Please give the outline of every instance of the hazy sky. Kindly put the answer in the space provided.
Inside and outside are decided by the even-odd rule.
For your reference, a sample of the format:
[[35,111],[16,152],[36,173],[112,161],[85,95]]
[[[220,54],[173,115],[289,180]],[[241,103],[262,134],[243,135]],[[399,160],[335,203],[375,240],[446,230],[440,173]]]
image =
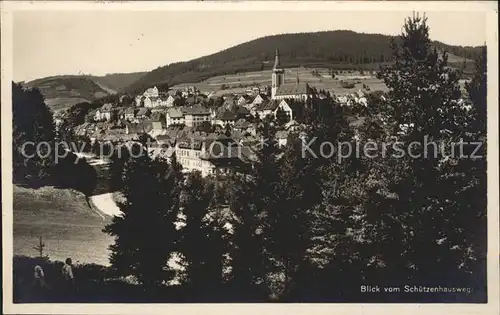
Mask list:
[[[113,11],[76,12],[72,11],[18,11],[13,13],[13,73],[15,81],[30,80],[51,75],[80,73],[102,75],[107,73],[145,71],[174,62],[187,60],[213,53],[262,36],[284,33],[346,29],[366,33],[399,34],[405,17],[410,16],[412,12],[392,11],[335,11],[302,12],[238,11],[197,11],[158,12],[144,11]],[[455,45],[482,45],[486,40],[485,12],[427,12],[432,39]]]

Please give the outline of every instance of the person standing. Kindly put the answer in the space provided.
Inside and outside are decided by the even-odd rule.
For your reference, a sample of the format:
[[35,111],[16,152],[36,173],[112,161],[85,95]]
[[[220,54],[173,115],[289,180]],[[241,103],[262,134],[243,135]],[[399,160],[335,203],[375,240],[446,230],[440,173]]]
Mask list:
[[63,264],[62,271],[63,283],[64,283],[63,287],[64,293],[65,294],[67,298],[71,298],[73,296],[74,290],[74,285],[75,285],[71,258],[67,258],[64,265]]
[[36,265],[34,268],[34,293],[36,298],[39,299],[43,298],[44,294],[44,292],[47,287],[45,280],[45,277],[43,269],[40,265]]

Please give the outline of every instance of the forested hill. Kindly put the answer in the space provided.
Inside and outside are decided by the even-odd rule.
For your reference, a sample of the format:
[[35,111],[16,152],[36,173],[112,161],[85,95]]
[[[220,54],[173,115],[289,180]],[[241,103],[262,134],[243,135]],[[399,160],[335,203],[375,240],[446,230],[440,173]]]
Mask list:
[[[213,76],[238,72],[271,69],[275,53],[275,48],[279,48],[282,65],[288,67],[301,65],[312,67],[349,68],[378,69],[380,63],[392,61],[392,51],[390,47],[391,36],[376,34],[367,34],[341,30],[309,33],[288,34],[269,36],[250,41],[210,55],[189,61],[176,63],[160,67],[150,72],[128,87],[127,91],[136,91],[155,84],[165,83],[169,85],[188,82],[196,82]],[[469,47],[453,46],[438,42],[432,42],[440,50],[445,50],[451,53],[450,62],[458,66],[465,58],[470,62],[479,51],[479,47]]]
[[138,72],[136,73],[130,73],[108,74],[104,76],[74,75],[66,75],[47,77],[24,83],[25,86],[38,88],[44,97],[47,105],[54,111],[64,110],[74,104],[82,102],[91,102],[97,99],[113,94],[123,92],[125,88],[145,75],[147,72]]

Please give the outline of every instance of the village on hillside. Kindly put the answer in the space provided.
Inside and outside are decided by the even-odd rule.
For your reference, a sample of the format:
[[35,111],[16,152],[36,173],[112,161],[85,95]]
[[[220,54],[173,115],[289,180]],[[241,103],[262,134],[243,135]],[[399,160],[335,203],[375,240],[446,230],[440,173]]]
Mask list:
[[[176,59],[156,45],[179,42],[178,38],[190,42],[189,34],[176,38],[183,26],[167,34],[170,13],[164,16],[152,25],[156,32],[146,32],[138,51],[123,49],[117,68],[111,67],[112,48],[98,59],[98,49],[90,56],[78,56],[67,50],[69,38],[81,40],[78,32],[57,43],[58,56],[77,56],[72,66],[89,70],[92,75],[60,75],[12,83],[12,152],[7,162],[12,164],[12,274],[12,303],[312,303],[485,303],[491,300],[490,263],[488,239],[491,178],[487,172],[492,145],[487,142],[490,109],[487,105],[488,53],[486,46],[463,47],[445,44],[432,37],[440,28],[427,23],[426,14],[401,15],[401,36],[340,31],[275,34],[252,40],[209,55],[152,68]],[[39,63],[43,45],[32,43],[32,34],[51,18],[44,17],[38,25],[27,18],[22,27],[33,26],[28,37],[19,36],[19,59]],[[103,39],[113,44],[120,39],[137,42],[130,32],[135,19],[124,19],[126,30],[111,23],[112,15],[95,15],[102,19]],[[189,30],[206,42],[228,39],[213,30],[213,22],[196,18],[210,32],[204,35],[197,27]],[[175,51],[184,58],[216,48],[180,46]],[[132,59],[145,63],[134,68],[154,70],[128,73],[102,73],[131,66]],[[147,36],[158,59],[147,57],[144,49]],[[384,20],[377,14],[372,14],[367,29]],[[343,11],[338,14],[358,24],[359,17]],[[22,79],[38,76],[27,65]],[[75,29],[87,32],[88,23],[76,23]],[[259,23],[275,26],[275,19],[259,19]],[[83,61],[93,62],[100,71],[85,67]],[[334,14],[327,14],[323,23],[329,26]],[[251,18],[261,18],[263,13],[255,10]],[[92,48],[103,48],[95,42],[85,42]],[[448,14],[462,22],[462,15]],[[456,58],[467,58],[461,66]],[[449,61],[448,48],[455,54]]]
[[[121,95],[116,103],[107,103],[87,113],[86,122],[74,128],[74,135],[87,138],[92,142],[120,144],[137,141],[142,134],[148,134],[153,143],[148,148],[152,157],[160,156],[169,159],[175,154],[184,171],[200,171],[203,176],[218,173],[244,170],[249,162],[255,159],[254,150],[261,142],[257,134],[258,124],[266,119],[280,122],[275,138],[279,147],[285,147],[289,137],[299,137],[305,129],[304,119],[305,108],[313,102],[329,101],[334,100],[339,106],[356,107],[366,107],[368,96],[384,99],[384,93],[380,91],[370,91],[368,85],[364,90],[359,89],[347,94],[335,94],[328,91],[320,90],[310,84],[302,82],[298,71],[292,83],[285,83],[285,69],[280,65],[279,51],[277,50],[269,85],[253,86],[240,93],[219,93],[220,91],[202,92],[194,86],[164,91],[154,86],[133,97]],[[224,147],[219,154],[211,154],[215,141]],[[351,117],[352,123],[357,124],[363,117]],[[64,120],[64,114],[56,118],[56,124]],[[240,154],[231,154],[231,150],[239,150]]]

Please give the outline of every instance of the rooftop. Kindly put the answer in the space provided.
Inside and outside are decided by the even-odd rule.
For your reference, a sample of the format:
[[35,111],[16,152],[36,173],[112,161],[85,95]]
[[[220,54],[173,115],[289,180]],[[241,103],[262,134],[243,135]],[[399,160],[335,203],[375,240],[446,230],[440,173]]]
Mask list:
[[311,94],[312,90],[307,83],[293,83],[291,84],[284,84],[278,87],[277,92],[276,90],[276,95],[280,96],[283,95],[292,95]]

